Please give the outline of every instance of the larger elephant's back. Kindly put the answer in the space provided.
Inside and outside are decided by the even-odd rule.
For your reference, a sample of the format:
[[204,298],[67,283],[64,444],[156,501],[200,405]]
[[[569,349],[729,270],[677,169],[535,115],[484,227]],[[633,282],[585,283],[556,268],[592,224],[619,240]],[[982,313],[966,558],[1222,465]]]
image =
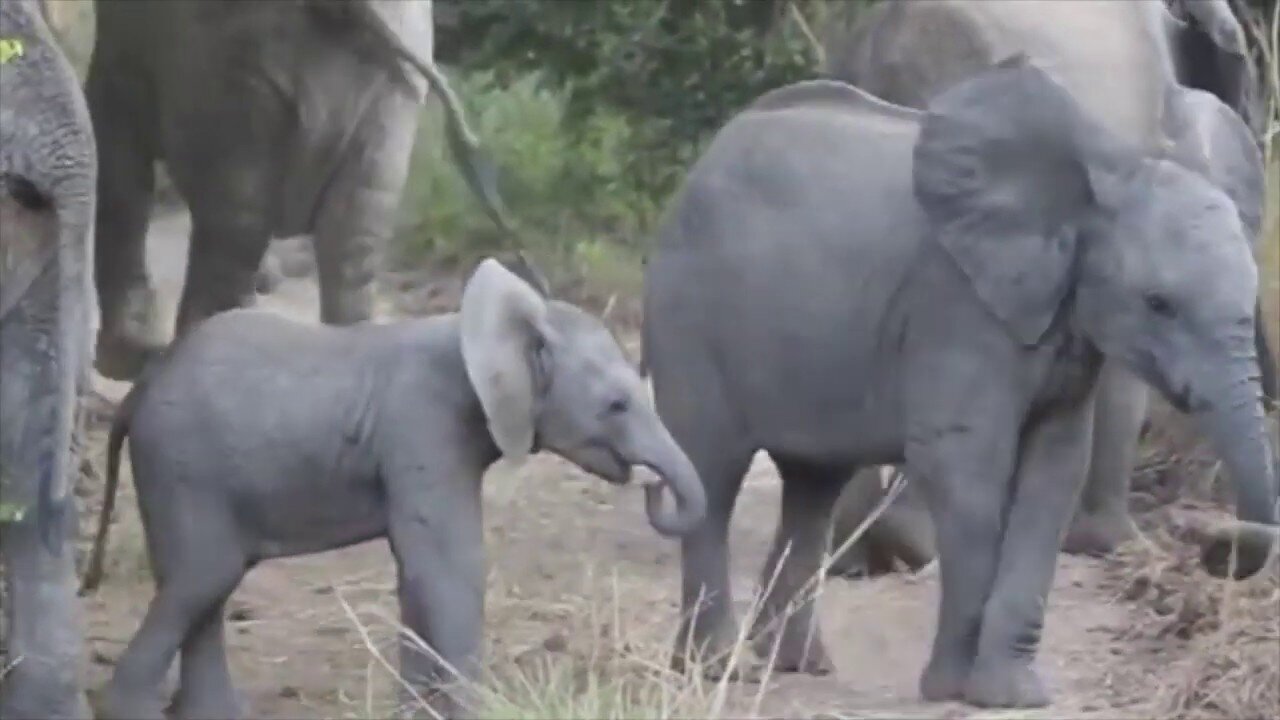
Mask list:
[[[666,219],[646,273],[645,303],[646,351],[653,361],[655,384],[669,381],[690,354],[714,358],[727,397],[750,411],[750,432],[761,442],[800,453],[838,444],[835,438],[878,410],[876,383],[848,382],[849,377],[881,378],[872,344],[849,341],[879,334],[907,271],[921,247],[925,221],[915,202],[910,181],[915,129],[902,125],[886,125],[828,111],[814,112],[799,108],[747,115],[734,120],[721,132],[691,172]],[[809,427],[817,407],[825,419],[823,429]]]
[[898,3],[868,16],[849,33],[829,42],[828,73],[858,85],[890,101],[922,108],[931,97],[999,60],[1022,51],[1064,85],[1090,114],[1118,135],[1138,144],[1149,143],[1158,124],[1165,84],[1171,71],[1167,42],[1163,34],[1161,0],[1141,0],[1133,2],[1095,2],[1076,0],[929,0]]

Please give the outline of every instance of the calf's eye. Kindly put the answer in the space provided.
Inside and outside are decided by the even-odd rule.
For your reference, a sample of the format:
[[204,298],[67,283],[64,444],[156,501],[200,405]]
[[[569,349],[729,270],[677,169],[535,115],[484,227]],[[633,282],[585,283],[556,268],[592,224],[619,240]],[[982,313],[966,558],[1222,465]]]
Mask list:
[[612,415],[618,415],[626,413],[629,409],[629,402],[627,398],[615,398],[608,403],[606,410],[607,414]]
[[1165,317],[1173,317],[1175,314],[1175,310],[1168,298],[1158,293],[1148,293],[1144,299],[1147,306],[1153,313]]

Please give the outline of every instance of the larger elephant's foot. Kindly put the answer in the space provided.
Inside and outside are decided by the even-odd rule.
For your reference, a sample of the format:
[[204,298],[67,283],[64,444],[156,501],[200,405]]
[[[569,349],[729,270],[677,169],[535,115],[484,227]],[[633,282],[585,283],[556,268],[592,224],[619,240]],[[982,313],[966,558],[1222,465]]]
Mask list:
[[985,661],[980,659],[975,665],[964,686],[963,699],[970,704],[980,707],[1001,708],[1038,708],[1047,706],[1050,702],[1050,696],[1041,678],[1028,661],[1009,659]]
[[971,660],[958,654],[942,656],[936,654],[930,660],[921,677],[919,688],[922,699],[931,702],[943,702],[963,699],[972,666]]
[[1070,554],[1100,556],[1109,554],[1123,543],[1140,537],[1140,533],[1128,511],[1110,512],[1094,511],[1090,512],[1081,507],[1075,515],[1062,544],[1062,550]]
[[692,638],[687,631],[682,631],[677,638],[670,664],[671,670],[680,675],[697,675],[714,682],[725,681],[755,683],[764,677],[764,664],[754,652],[750,643],[740,641],[730,624],[699,638]]
[[156,693],[141,690],[117,687],[111,682],[101,693],[91,699],[96,720],[165,720],[164,704]]
[[150,286],[142,285],[127,290],[120,309],[105,319],[103,327],[99,330],[95,355],[95,367],[105,377],[120,381],[135,380],[148,360],[164,349],[155,292]]
[[757,634],[753,647],[757,656],[772,660],[772,670],[782,673],[800,673],[823,677],[834,672],[834,666],[820,636],[818,627],[807,618],[792,616],[783,621],[781,630],[763,630]]
[[203,688],[190,689],[181,687],[173,700],[172,709],[173,716],[181,720],[239,720],[250,716],[248,702],[239,691],[223,689],[213,691]]

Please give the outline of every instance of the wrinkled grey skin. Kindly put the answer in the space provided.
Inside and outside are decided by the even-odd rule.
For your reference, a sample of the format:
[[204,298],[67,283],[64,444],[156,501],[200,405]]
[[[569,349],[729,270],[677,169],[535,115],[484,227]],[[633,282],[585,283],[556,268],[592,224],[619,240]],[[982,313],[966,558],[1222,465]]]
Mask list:
[[[727,529],[744,471],[757,449],[770,453],[783,481],[780,524],[761,579],[779,578],[763,601],[756,649],[762,656],[779,644],[775,670],[823,673],[830,669],[810,601],[796,592],[819,571],[835,502],[853,470],[878,464],[903,463],[911,483],[919,482],[936,529],[941,587],[937,631],[920,690],[927,700],[963,699],[984,706],[1040,706],[1050,699],[1033,666],[1058,549],[1085,476],[1103,358],[1116,358],[1194,419],[1213,442],[1234,480],[1240,518],[1274,525],[1276,486],[1262,418],[1253,335],[1258,270],[1232,200],[1196,171],[1123,139],[1091,119],[1079,102],[1040,68],[1018,55],[935,96],[925,113],[885,103],[851,86],[826,80],[794,84],[767,94],[720,130],[671,205],[646,271],[644,345],[659,413],[707,488],[707,520],[682,546],[682,618],[674,664],[685,665],[687,647],[719,672],[715,659],[735,637],[727,561]],[[1242,547],[1241,575],[1257,572],[1269,548]]]
[[0,1],[0,38],[22,43],[23,53],[0,66],[0,382],[0,498],[9,509],[22,508],[21,520],[0,524],[0,544],[5,572],[4,642],[8,662],[13,663],[0,686],[0,718],[85,718],[89,714],[81,687],[82,623],[76,594],[73,548],[70,538],[77,516],[71,488],[76,473],[71,448],[77,425],[78,398],[86,387],[90,365],[89,345],[95,308],[90,279],[96,162],[94,135],[77,80],[33,0]]
[[[1256,136],[1230,109],[1251,119],[1256,115],[1257,77],[1246,57],[1243,31],[1225,0],[1176,2],[1180,20],[1171,15],[1160,0],[1102,2],[997,0],[924,0],[901,3],[882,3],[866,13],[847,35],[835,29],[829,42],[826,75],[854,84],[892,103],[921,108],[940,91],[1013,52],[1024,52],[1041,63],[1104,125],[1127,140],[1153,148],[1169,135],[1203,157],[1213,180],[1234,199],[1252,239],[1260,233],[1264,183]],[[1129,479],[1149,398],[1144,385],[1114,360],[1104,365],[1096,411],[1089,479],[1062,549],[1075,553],[1104,554],[1138,533],[1127,509]],[[1257,353],[1263,360],[1263,393],[1276,397],[1275,374],[1259,314]],[[1212,92],[1222,103],[1202,102],[1196,89]],[[841,521],[856,526],[861,517]]]
[[[158,589],[139,630],[119,659],[99,709],[107,718],[161,718],[159,687],[176,653],[182,654],[177,716],[229,718],[243,714],[228,675],[223,638],[223,604],[249,568],[266,559],[313,553],[386,536],[397,563],[402,620],[468,680],[478,679],[485,573],[480,501],[482,473],[502,454],[517,461],[531,451],[550,450],[613,484],[626,484],[632,465],[648,466],[662,481],[645,487],[650,521],[664,535],[682,535],[701,521],[705,501],[693,468],[649,405],[646,389],[607,329],[597,319],[569,304],[547,299],[532,286],[490,258],[469,279],[459,313],[383,325],[309,326],[247,308],[218,314],[184,336],[161,362],[151,366],[123,404],[110,437],[107,497],[114,498],[120,446],[127,432],[140,509]],[[445,678],[427,655],[406,644],[399,671],[415,685],[430,686]],[[97,582],[106,525],[104,521],[86,579],[89,589]],[[664,487],[676,497],[675,508],[663,504]],[[451,714],[461,709],[447,700],[441,709]]]
[[371,318],[377,253],[390,234],[412,150],[420,107],[429,89],[440,94],[448,114],[447,136],[467,179],[495,220],[506,227],[501,205],[455,97],[432,62],[433,34],[430,0],[341,0],[208,2],[204,0],[135,0],[96,4],[96,40],[85,91],[102,148],[96,279],[103,309],[96,362],[101,373],[114,379],[134,379],[147,358],[162,345],[154,292],[145,267],[145,237],[151,209],[155,162],[161,159],[192,213],[191,251],[177,319],[177,335],[216,312],[253,304],[259,269],[270,238],[312,233],[318,264],[322,321],[346,325]]

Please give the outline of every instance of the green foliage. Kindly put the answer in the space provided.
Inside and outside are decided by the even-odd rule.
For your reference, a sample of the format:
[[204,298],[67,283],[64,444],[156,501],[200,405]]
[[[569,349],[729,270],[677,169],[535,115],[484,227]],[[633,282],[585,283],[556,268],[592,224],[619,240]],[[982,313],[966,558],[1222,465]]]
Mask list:
[[600,115],[621,117],[629,127],[618,161],[633,183],[656,197],[670,192],[705,140],[735,112],[769,89],[813,75],[818,49],[795,14],[818,4],[815,0],[745,0],[565,2],[554,0],[457,0],[442,4],[438,15],[452,18],[438,29],[440,58],[465,68],[491,71],[500,86],[536,71],[543,82],[565,92],[564,128],[579,143]]
[[[615,113],[596,113],[571,137],[562,130],[567,102],[564,91],[552,89],[536,72],[500,85],[491,71],[466,74],[450,73],[470,120],[486,151],[502,162],[502,195],[518,224],[521,247],[559,266],[595,264],[601,241],[625,253],[634,247],[646,221],[656,210],[656,202],[632,182],[621,162],[630,131],[627,122]],[[423,117],[401,203],[400,232],[409,261],[428,255],[438,260],[465,262],[478,255],[503,249],[506,242],[478,208],[443,140],[443,115],[434,104]]]
[[25,516],[26,507],[12,503],[0,502],[0,524],[20,522]]

